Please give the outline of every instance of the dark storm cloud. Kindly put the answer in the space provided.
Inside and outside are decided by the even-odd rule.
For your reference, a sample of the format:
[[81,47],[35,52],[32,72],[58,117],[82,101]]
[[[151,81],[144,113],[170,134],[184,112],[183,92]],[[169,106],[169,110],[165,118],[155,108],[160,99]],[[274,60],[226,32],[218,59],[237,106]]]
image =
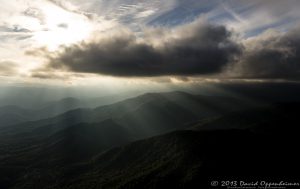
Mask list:
[[263,38],[258,37],[258,39],[248,44],[245,51],[237,63],[235,63],[231,72],[235,72],[237,74],[241,77],[246,78],[258,78],[283,79],[300,80],[300,28],[289,31],[284,34],[279,33],[274,35],[267,36]]
[[54,57],[50,58],[50,62],[48,66],[52,68],[60,69],[64,68],[70,71],[88,73],[96,73],[105,75],[124,76],[148,76],[171,75],[192,75],[216,73],[221,71],[224,65],[231,61],[232,58],[239,53],[239,46],[230,40],[231,33],[224,26],[216,26],[200,21],[195,22],[183,27],[176,32],[174,37],[167,36],[168,31],[164,31],[161,36],[155,36],[157,41],[161,41],[159,46],[153,44],[153,41],[145,40],[140,41],[138,38],[131,34],[124,35],[110,38],[96,42],[86,43],[65,48],[63,52]]

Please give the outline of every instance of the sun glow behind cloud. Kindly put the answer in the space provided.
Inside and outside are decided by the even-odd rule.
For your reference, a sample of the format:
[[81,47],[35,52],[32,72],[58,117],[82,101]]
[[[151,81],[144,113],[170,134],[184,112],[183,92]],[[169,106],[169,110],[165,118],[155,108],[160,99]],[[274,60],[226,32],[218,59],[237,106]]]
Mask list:
[[[101,32],[113,27],[113,21],[108,21],[99,16],[92,15],[92,13],[80,11],[80,8],[66,1],[37,0],[29,1],[30,0],[18,1],[14,0],[7,2],[1,2],[3,6],[0,9],[0,67],[12,67],[8,70],[0,70],[0,76],[6,77],[7,80],[18,79],[22,82],[38,82],[36,77],[32,77],[32,71],[37,69],[47,62],[44,56],[46,51],[48,53],[54,53],[62,47],[70,46],[84,41],[88,41],[91,36],[96,32]],[[65,73],[46,74],[49,75],[57,75],[57,78],[51,77],[55,80],[60,79],[70,79],[72,74]],[[42,56],[40,49],[46,49]],[[7,62],[14,63],[8,65]],[[50,82],[47,79],[46,83]]]
[[33,39],[37,41],[38,45],[45,46],[51,51],[55,51],[59,46],[64,45],[68,45],[87,39],[93,28],[92,23],[83,15],[73,13],[65,10],[57,6],[50,4],[42,8],[43,13],[45,17],[45,30],[39,31],[35,33]]
[[[208,37],[203,37],[193,34],[200,34],[196,30],[189,27],[189,23],[200,18],[215,26],[221,25],[231,34],[230,38],[225,35],[221,35],[243,46],[250,52],[246,58],[252,61],[250,55],[253,51],[260,58],[267,58],[254,50],[265,44],[260,41],[266,30],[271,31],[267,33],[267,40],[271,39],[271,34],[276,36],[282,38],[282,42],[275,43],[281,47],[267,53],[276,53],[281,56],[280,50],[287,47],[298,48],[297,44],[291,45],[287,43],[289,37],[298,36],[290,33],[283,37],[287,31],[291,30],[292,25],[299,25],[300,15],[297,8],[300,4],[293,0],[285,2],[274,0],[267,0],[263,2],[258,0],[248,1],[229,0],[221,1],[215,0],[159,1],[134,0],[126,1],[121,0],[107,1],[90,0],[86,1],[80,0],[12,0],[8,1],[0,0],[1,4],[0,11],[0,68],[0,75],[9,78],[17,77],[21,80],[30,80],[34,83],[42,81],[46,83],[65,81],[69,81],[73,84],[78,83],[122,83],[123,80],[132,82],[140,79],[134,77],[137,73],[133,68],[148,67],[142,61],[147,60],[150,65],[161,58],[162,52],[169,50],[176,55],[185,53],[189,57],[181,60],[185,69],[187,61],[192,59],[190,53],[200,49],[194,49],[197,39],[201,39],[198,44],[202,44],[213,32],[205,32],[208,27],[204,27],[202,34]],[[195,82],[179,71],[176,77],[169,72],[160,74],[166,76],[162,79],[157,76],[141,78],[148,74],[139,74],[139,78],[148,82],[155,80],[161,82],[178,83]],[[123,69],[131,71],[125,79],[117,75],[103,80],[103,70],[116,62],[119,63],[107,75],[118,69],[128,63]],[[58,69],[54,69],[55,66],[50,69],[43,69],[48,62],[55,59],[48,59],[59,54],[63,55],[55,65],[63,65]],[[209,79],[214,78],[218,81],[226,77],[227,72],[222,69],[214,75],[209,75],[201,71],[202,76]],[[102,63],[107,64],[97,70],[89,66],[92,61],[98,66]],[[66,69],[66,64],[70,57],[74,58],[68,68],[75,65],[76,69]],[[188,31],[196,31],[192,34],[194,40],[188,41]],[[284,70],[282,69],[273,69],[275,63],[270,63],[266,70]],[[212,61],[204,61],[203,56],[194,60],[200,60],[209,66]],[[240,67],[244,69],[244,64],[248,65],[249,61],[241,61]],[[204,50],[208,49],[209,43],[200,47]],[[181,53],[186,47],[190,47],[191,51]],[[137,67],[129,67],[135,59]],[[175,32],[177,28],[186,28],[181,32]],[[164,62],[174,63],[176,59],[168,60]],[[153,59],[153,53],[159,55],[157,59]],[[225,46],[220,41],[220,46],[214,45],[218,48]],[[236,64],[230,64],[227,68],[233,68]],[[229,74],[241,72],[235,71],[230,70]],[[149,70],[145,69],[145,73],[154,73]],[[81,60],[82,66],[78,68],[79,60]],[[219,56],[213,53],[214,60]],[[258,42],[250,42],[252,38]],[[233,76],[243,78],[244,75]],[[256,67],[260,65],[254,65],[249,68]],[[198,74],[193,78],[200,78]],[[290,75],[285,74],[283,79]],[[197,26],[202,26],[200,21]],[[212,37],[211,41],[217,38]],[[186,42],[181,47],[182,42]],[[246,66],[246,71],[250,70]]]

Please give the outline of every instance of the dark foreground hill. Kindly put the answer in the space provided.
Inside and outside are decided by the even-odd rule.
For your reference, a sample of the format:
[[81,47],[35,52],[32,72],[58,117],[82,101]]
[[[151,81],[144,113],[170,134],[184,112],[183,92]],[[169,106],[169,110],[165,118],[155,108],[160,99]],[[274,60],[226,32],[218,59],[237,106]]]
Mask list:
[[254,176],[278,176],[299,175],[299,154],[295,151],[296,143],[296,138],[288,138],[284,141],[280,141],[278,136],[257,135],[251,132],[238,130],[230,130],[226,131],[207,131],[203,132],[193,131],[178,131],[169,134],[140,141],[131,144],[123,147],[116,148],[104,154],[94,158],[88,162],[68,167],[65,173],[70,178],[60,180],[56,185],[52,185],[53,188],[192,188],[204,186],[209,186],[211,179],[222,176],[235,175]]
[[[0,188],[112,188],[184,188],[199,187],[203,185],[207,187],[211,180],[216,177],[240,175],[249,176],[293,176],[300,175],[300,156],[297,150],[299,142],[298,109],[299,103],[277,104],[267,108],[253,109],[216,117],[190,125],[192,130],[182,130],[133,142],[126,145],[121,145],[135,139],[128,130],[111,119],[97,124],[77,124],[55,133],[45,139],[41,138],[36,141],[30,138],[30,145],[23,146],[18,143],[18,147],[11,145],[1,145],[0,179]],[[111,149],[107,147],[120,146]]]

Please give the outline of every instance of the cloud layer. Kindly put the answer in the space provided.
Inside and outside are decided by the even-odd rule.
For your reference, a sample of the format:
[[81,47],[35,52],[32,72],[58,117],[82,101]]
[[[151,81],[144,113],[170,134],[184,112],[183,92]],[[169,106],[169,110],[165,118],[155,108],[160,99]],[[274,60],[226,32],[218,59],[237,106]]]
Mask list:
[[88,73],[97,73],[105,75],[122,76],[148,76],[171,75],[187,75],[208,74],[220,72],[224,65],[228,64],[239,52],[239,46],[230,39],[231,33],[223,26],[217,26],[209,24],[200,19],[192,23],[179,27],[174,30],[160,29],[153,29],[147,32],[145,37],[141,38],[135,36],[134,34],[125,32],[116,36],[99,40],[95,42],[81,44],[70,47],[66,47],[63,52],[51,58],[48,66],[51,68],[64,68],[70,71]]
[[272,31],[268,31],[261,35],[253,39],[248,41],[245,45],[245,49],[242,55],[238,61],[233,63],[233,66],[230,71],[232,74],[242,78],[257,78],[280,79],[287,79],[300,80],[300,27],[285,33],[281,33]]
[[[86,75],[81,73],[90,73],[123,77],[168,76],[172,75],[184,78],[187,76],[213,78],[235,78],[300,80],[300,62],[299,51],[300,45],[300,28],[291,29],[300,24],[299,0],[294,0],[253,0],[249,1],[231,0],[170,0],[166,1],[128,0],[101,1],[95,0],[28,0],[20,1],[16,0],[6,1],[1,0],[0,15],[0,75],[14,77],[19,70],[21,80],[25,77],[51,79],[62,79],[68,75]],[[60,50],[59,45],[65,45]],[[13,64],[6,62],[10,60]]]
[[129,32],[124,32],[116,36],[114,35],[100,40],[64,48],[61,52],[50,57],[47,69],[58,69],[81,73],[94,73],[104,75],[121,76],[125,77],[152,76],[162,76],[175,75],[180,76],[213,75],[216,77],[220,76],[230,78],[279,79],[296,80],[300,80],[300,27],[286,32],[281,32],[274,30],[269,30],[260,35],[245,40],[232,37],[233,33],[229,31],[225,26],[213,25],[201,19],[172,30],[164,28],[149,29],[145,31],[143,37],[138,37]]

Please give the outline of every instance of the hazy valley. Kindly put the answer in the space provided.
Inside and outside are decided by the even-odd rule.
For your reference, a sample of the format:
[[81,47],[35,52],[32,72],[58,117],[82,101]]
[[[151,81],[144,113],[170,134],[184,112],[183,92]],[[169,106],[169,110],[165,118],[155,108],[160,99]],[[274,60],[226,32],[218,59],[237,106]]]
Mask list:
[[[0,188],[139,188],[144,186],[148,188],[165,187],[181,188],[207,184],[209,176],[232,175],[292,175],[290,170],[299,171],[299,156],[296,151],[298,140],[298,128],[297,124],[299,112],[298,108],[300,104],[291,97],[292,101],[282,100],[274,95],[274,99],[266,100],[262,102],[261,98],[255,98],[216,96],[197,95],[178,91],[163,93],[148,93],[114,103],[93,108],[80,108],[79,100],[68,98],[58,102],[56,107],[65,113],[50,114],[56,105],[52,102],[52,108],[36,111],[42,114],[37,115],[34,111],[14,106],[6,106],[1,108],[2,120],[0,130]],[[9,118],[8,114],[16,117],[11,119],[20,123],[5,122],[5,118]],[[46,119],[41,115],[49,115]],[[15,118],[22,116],[24,120]],[[37,121],[37,116],[42,116]],[[286,96],[294,96],[294,93]]]

